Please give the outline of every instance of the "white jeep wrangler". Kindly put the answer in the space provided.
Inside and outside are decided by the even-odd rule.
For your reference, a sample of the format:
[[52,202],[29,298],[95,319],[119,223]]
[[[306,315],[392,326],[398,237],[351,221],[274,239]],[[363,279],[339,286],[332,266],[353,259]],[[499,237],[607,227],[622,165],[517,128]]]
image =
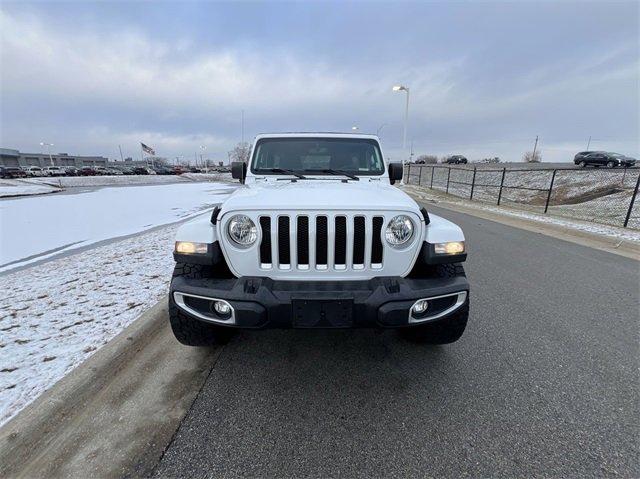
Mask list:
[[233,163],[232,176],[244,184],[209,215],[204,215],[183,225],[178,231],[174,254],[176,265],[171,283],[169,305],[171,327],[178,341],[188,345],[207,345],[227,341],[235,329],[286,328],[396,328],[407,338],[426,343],[450,343],[460,338],[467,324],[469,308],[469,286],[461,263],[466,259],[464,237],[460,227],[427,211],[399,189],[391,186],[403,176],[401,163],[386,164],[376,135],[320,133],[257,135],[248,163]]

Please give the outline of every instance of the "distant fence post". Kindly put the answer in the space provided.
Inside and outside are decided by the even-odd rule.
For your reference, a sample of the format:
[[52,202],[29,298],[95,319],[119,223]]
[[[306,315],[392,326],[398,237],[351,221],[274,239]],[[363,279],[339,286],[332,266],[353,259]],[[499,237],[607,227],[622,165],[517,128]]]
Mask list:
[[423,165],[420,165],[419,170],[419,175],[418,186],[421,186],[421,179],[423,167]]
[[476,167],[474,167],[473,171],[473,175],[471,187],[470,198],[468,199],[472,200],[473,198],[474,189],[476,176]]
[[547,213],[550,200],[554,183],[555,178],[557,170],[554,169],[553,172],[550,185],[548,194],[545,206],[544,213]]
[[451,167],[448,168],[448,173],[446,189],[446,193],[448,194],[449,188],[450,179],[451,171]]
[[408,166],[407,179],[407,183],[405,184],[409,184],[410,183],[411,169],[411,163],[409,163]]
[[430,183],[430,189],[433,189],[433,182],[435,170],[435,166],[432,166],[431,180]]
[[634,191],[629,206],[625,219],[623,227],[627,227],[633,208],[638,191],[640,184],[640,172],[639,172]]
[[498,198],[497,203],[498,207],[500,205],[503,188],[505,177],[506,172],[506,168],[507,167],[503,168],[502,173],[500,186]]

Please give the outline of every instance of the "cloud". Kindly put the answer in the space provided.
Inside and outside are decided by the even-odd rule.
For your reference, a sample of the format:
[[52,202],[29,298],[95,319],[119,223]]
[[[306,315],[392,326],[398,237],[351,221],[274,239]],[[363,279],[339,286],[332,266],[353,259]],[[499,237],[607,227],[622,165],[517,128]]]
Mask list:
[[[80,21],[72,28],[51,22],[42,10],[0,10],[0,35],[2,146],[29,150],[45,139],[72,153],[96,153],[117,157],[117,144],[135,152],[139,141],[152,144],[166,156],[191,155],[201,144],[221,155],[240,139],[240,109],[246,110],[246,138],[259,131],[348,130],[355,124],[363,131],[374,132],[382,125],[386,149],[396,158],[400,156],[404,97],[389,90],[397,82],[411,86],[409,137],[423,153],[438,150],[488,152],[519,157],[528,140],[539,133],[550,144],[576,144],[591,133],[619,141],[632,138],[626,148],[637,151],[638,58],[636,44],[610,43],[594,46],[588,54],[572,54],[571,48],[534,67],[518,62],[517,54],[493,57],[489,48],[471,48],[459,40],[466,35],[470,42],[483,43],[473,32],[450,32],[463,47],[435,55],[448,41],[427,45],[435,54],[416,53],[379,57],[375,35],[360,44],[360,50],[349,53],[359,61],[347,61],[300,38],[292,38],[292,44],[207,42],[183,32],[159,36],[126,23],[95,23]],[[335,32],[347,40],[358,31]],[[416,33],[413,39],[417,49],[421,37]]]

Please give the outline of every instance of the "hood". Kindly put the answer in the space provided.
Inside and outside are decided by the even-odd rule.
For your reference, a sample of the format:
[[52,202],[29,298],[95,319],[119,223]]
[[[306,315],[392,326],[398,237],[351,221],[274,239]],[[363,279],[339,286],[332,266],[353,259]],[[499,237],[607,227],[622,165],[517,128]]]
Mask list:
[[222,212],[242,210],[276,210],[280,209],[313,210],[378,210],[411,211],[419,215],[419,208],[413,199],[397,188],[385,183],[365,180],[344,182],[337,180],[301,180],[296,182],[286,181],[272,181],[265,183],[253,183],[237,190],[222,204]]

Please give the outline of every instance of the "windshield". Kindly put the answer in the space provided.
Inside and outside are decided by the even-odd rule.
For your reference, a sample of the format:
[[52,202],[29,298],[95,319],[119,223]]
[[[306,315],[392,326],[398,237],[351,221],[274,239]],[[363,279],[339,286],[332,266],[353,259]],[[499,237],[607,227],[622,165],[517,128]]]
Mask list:
[[384,173],[384,165],[377,141],[372,139],[330,138],[266,138],[258,140],[253,156],[251,171],[255,174],[283,174],[279,170],[287,170],[300,173],[309,172],[314,175],[321,175],[336,174],[329,171],[349,173],[353,175],[364,176],[380,175]]

